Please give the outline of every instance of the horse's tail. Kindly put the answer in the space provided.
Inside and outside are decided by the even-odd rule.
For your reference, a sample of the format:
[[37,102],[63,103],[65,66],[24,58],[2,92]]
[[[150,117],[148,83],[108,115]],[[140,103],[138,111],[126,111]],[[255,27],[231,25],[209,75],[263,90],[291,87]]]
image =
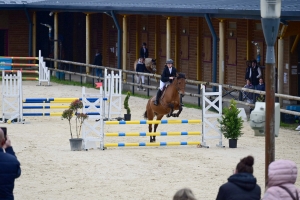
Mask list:
[[144,116],[145,119],[147,119],[147,110],[146,110],[143,116]]

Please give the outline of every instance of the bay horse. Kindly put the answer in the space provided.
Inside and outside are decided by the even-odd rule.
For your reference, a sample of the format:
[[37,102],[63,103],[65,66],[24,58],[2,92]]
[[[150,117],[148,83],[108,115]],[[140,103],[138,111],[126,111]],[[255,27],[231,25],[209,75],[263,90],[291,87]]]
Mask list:
[[[147,69],[150,73],[155,74],[156,72],[156,59],[150,58],[145,58],[145,65]],[[136,70],[136,66],[138,62],[138,58],[134,63],[134,70]]]
[[[154,96],[150,99],[148,101],[144,115],[144,118],[149,120],[153,120],[156,115],[156,120],[161,120],[166,113],[166,117],[178,117],[180,114],[182,110],[181,99],[184,95],[185,91],[186,81],[185,75],[181,73],[180,73],[173,79],[172,83],[165,87],[165,88],[162,93],[162,95],[157,106],[154,105],[154,103],[156,96]],[[150,136],[150,142],[155,142],[156,140],[156,136]],[[150,133],[152,132],[152,123],[151,125],[150,123],[148,128]],[[155,133],[158,126],[158,124],[154,124],[154,133]],[[179,111],[177,113],[173,113],[175,109]]]

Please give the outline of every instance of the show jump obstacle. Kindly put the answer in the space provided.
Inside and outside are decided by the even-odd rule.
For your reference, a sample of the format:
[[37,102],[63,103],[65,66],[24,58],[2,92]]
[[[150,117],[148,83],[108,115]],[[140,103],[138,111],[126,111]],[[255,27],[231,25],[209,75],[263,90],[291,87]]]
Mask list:
[[[218,147],[223,147],[222,142],[222,135],[220,131],[216,126],[217,120],[222,114],[222,93],[222,87],[219,85],[219,92],[205,92],[205,87],[202,85],[203,105],[202,116],[203,120],[202,127],[202,139],[200,138],[201,134],[200,131],[194,131],[188,132],[184,131],[180,132],[159,132],[155,133],[145,132],[125,132],[105,133],[105,127],[109,125],[117,125],[124,126],[140,124],[146,125],[151,124],[200,124],[202,120],[150,120],[128,121],[105,121],[105,116],[103,114],[105,110],[105,103],[108,99],[103,96],[103,86],[100,87],[100,92],[96,94],[86,94],[83,87],[83,95],[82,99],[84,108],[84,112],[95,112],[101,114],[91,116],[89,119],[84,121],[83,126],[83,134],[82,134],[84,142],[83,148],[86,150],[99,147],[95,142],[100,142],[100,149],[104,150],[105,148],[110,147],[146,146],[163,146],[186,145],[200,145],[203,147],[210,147],[206,143],[208,139],[219,139]],[[127,136],[131,137],[154,136],[199,136],[197,141],[164,142],[149,143],[145,142],[125,143],[126,142],[112,143],[105,143],[107,137],[125,137]],[[88,98],[99,98],[100,108],[96,106],[94,102],[88,101]],[[211,107],[217,109],[217,114],[212,114],[208,112]],[[208,96],[218,96],[213,101],[209,101]],[[215,106],[218,101],[220,106]]]
[[[0,59],[0,69],[3,70],[8,73],[17,73],[18,70],[20,70],[22,74],[38,74],[38,77],[23,77],[24,80],[38,80],[40,86],[43,82],[46,82],[48,86],[49,84],[50,86],[50,71],[46,65],[41,55],[41,51],[39,51],[39,57],[13,57],[1,56]],[[35,63],[30,64],[26,63],[12,63],[12,60],[23,60],[27,61],[32,60],[38,60],[38,64],[33,64]],[[38,70],[34,70],[30,69],[26,70],[22,70],[25,68],[33,68],[38,68]],[[15,69],[13,68],[17,68],[19,69]]]
[[[121,115],[121,93],[122,89],[121,80],[122,70],[117,75],[112,71],[109,75],[105,69],[105,75],[104,86],[101,85],[99,91],[93,94],[86,93],[85,88],[82,88],[82,95],[81,99],[83,103],[83,112],[91,114],[88,119],[83,122],[82,136],[84,141],[83,148],[87,150],[91,148],[99,148],[103,150],[108,147],[144,146],[161,146],[184,145],[200,145],[203,147],[209,147],[206,140],[215,139],[219,140],[218,147],[223,147],[222,142],[222,135],[216,124],[218,118],[222,117],[222,87],[219,85],[219,92],[205,92],[205,86],[202,86],[202,103],[203,107],[202,111],[202,138],[199,130],[189,132],[185,131],[177,132],[159,132],[155,133],[143,132],[128,132],[106,133],[105,126],[113,125],[124,126],[131,126],[137,124],[143,125],[152,124],[200,124],[201,120],[153,120],[125,121],[110,121],[114,115],[120,117]],[[8,75],[2,70],[2,85],[3,89],[2,96],[3,101],[2,110],[2,120],[12,120],[16,119],[20,122],[23,122],[23,102],[43,103],[44,104],[40,109],[51,109],[51,105],[44,105],[55,102],[70,102],[75,99],[80,98],[44,98],[28,99],[22,100],[22,75],[20,71],[13,75]],[[199,136],[196,141],[166,142],[149,143],[143,142],[127,143],[123,142],[113,143],[105,143],[108,137],[134,137],[151,136]],[[218,113],[209,112],[210,108],[214,108]],[[96,145],[99,141],[100,145]],[[55,116],[61,116],[61,114]]]
[[[4,70],[2,72],[2,84],[3,90],[2,97],[3,101],[2,108],[2,117],[3,121],[12,121],[17,119],[17,122],[23,122],[23,117],[36,116],[61,116],[63,110],[60,111],[59,109],[64,109],[68,108],[71,102],[77,99],[81,100],[83,99],[78,97],[72,98],[30,98],[22,99],[22,75],[21,71],[18,71],[17,74],[6,74]],[[109,120],[121,117],[121,93],[122,89],[121,80],[121,73],[116,74],[112,71],[109,75],[106,69],[105,71],[104,82],[107,86],[105,88],[105,94],[103,91],[103,94],[107,100],[104,107],[106,108],[103,112],[103,117]],[[94,103],[98,101],[99,93],[97,98],[88,98],[87,100]],[[98,113],[94,112],[87,112],[88,115],[98,115]],[[97,107],[100,108],[100,103],[98,103]],[[23,110],[31,111],[29,112],[23,112]],[[85,91],[83,91],[83,96],[85,95]],[[23,106],[24,103],[27,106]],[[53,112],[46,112],[51,111]]]

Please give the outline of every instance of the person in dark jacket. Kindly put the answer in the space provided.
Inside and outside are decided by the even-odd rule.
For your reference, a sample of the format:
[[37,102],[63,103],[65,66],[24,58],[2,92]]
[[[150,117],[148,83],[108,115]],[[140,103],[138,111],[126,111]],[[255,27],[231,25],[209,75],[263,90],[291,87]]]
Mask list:
[[261,68],[257,65],[257,61],[255,60],[253,60],[252,63],[252,68],[250,78],[251,76],[250,80],[252,84],[254,87],[255,90],[258,84],[259,84],[259,80],[262,75],[261,70]]
[[15,179],[17,178],[21,175],[21,171],[20,164],[15,155],[15,153],[12,148],[10,139],[6,136],[6,138],[3,131],[0,127],[0,199],[10,200],[14,200],[13,192]]
[[162,91],[164,87],[168,82],[172,83],[172,81],[176,76],[177,72],[175,67],[173,67],[173,61],[172,59],[168,59],[166,63],[166,65],[162,73],[160,83],[159,89],[158,89],[155,102],[154,101],[154,105],[158,106],[159,100],[162,94]]
[[248,156],[244,158],[237,164],[236,169],[234,174],[228,178],[228,182],[222,185],[219,189],[219,191],[216,200],[260,200],[261,196],[261,190],[260,186],[256,184],[257,182],[256,178],[253,175],[253,169],[254,159],[252,156]]
[[[145,73],[145,72],[150,73],[147,69],[145,65],[145,63],[143,63],[143,58],[139,58],[138,62],[136,66],[136,72],[140,72]],[[137,82],[139,85],[141,80],[142,84],[143,85],[145,84],[144,79],[145,79],[144,75],[137,74],[139,75],[135,76],[137,77]],[[137,90],[141,90],[140,89],[145,91],[146,90],[142,85],[141,88],[138,86]]]
[[[93,65],[102,66],[102,54],[98,51],[100,50],[96,50],[96,52],[94,60]],[[102,69],[95,68],[97,69],[95,69],[96,73],[96,76],[100,77],[104,76],[102,74]]]
[[145,58],[148,58],[149,54],[148,49],[146,43],[143,43],[143,44],[140,50],[140,58],[143,58],[145,61]]
[[245,80],[250,79],[251,79],[252,65],[252,64],[251,60],[247,60],[246,63],[247,66],[245,76]]
[[[259,84],[257,85],[256,90],[265,91],[265,86],[264,82],[262,78],[259,79]],[[255,100],[257,101],[258,100],[262,102],[264,102],[265,98],[265,96],[263,95],[256,94],[256,96]]]

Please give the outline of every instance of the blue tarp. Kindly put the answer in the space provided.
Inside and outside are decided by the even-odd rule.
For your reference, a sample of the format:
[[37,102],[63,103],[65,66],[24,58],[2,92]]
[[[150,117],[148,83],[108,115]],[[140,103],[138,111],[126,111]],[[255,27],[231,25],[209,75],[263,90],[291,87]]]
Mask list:
[[0,58],[0,70],[10,70],[13,68],[10,66],[6,66],[2,64],[4,63],[12,63],[12,59],[10,58]]

